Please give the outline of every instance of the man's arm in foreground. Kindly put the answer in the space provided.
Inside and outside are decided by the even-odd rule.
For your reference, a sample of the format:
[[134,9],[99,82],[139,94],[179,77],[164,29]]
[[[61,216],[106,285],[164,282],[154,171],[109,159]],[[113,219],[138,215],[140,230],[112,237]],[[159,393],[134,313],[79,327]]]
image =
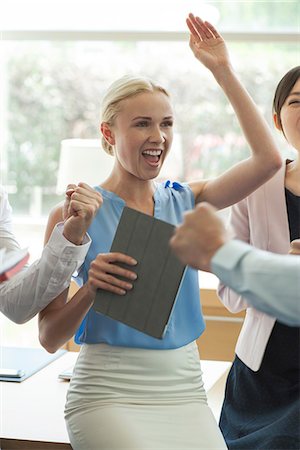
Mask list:
[[211,264],[212,272],[225,284],[243,296],[253,307],[266,313],[291,326],[300,326],[300,256],[279,255],[256,249],[242,242],[233,240],[224,244],[216,253],[212,259]]
[[256,249],[240,241],[231,240],[230,232],[226,230],[222,220],[217,215],[214,207],[206,203],[201,203],[193,211],[186,213],[183,224],[178,226],[170,242],[171,247],[181,261],[197,269],[215,273],[222,282],[240,294],[255,308],[275,317],[279,320],[289,325],[300,326],[300,258],[297,254],[300,249],[300,240],[293,241],[291,248],[292,255],[279,255]]

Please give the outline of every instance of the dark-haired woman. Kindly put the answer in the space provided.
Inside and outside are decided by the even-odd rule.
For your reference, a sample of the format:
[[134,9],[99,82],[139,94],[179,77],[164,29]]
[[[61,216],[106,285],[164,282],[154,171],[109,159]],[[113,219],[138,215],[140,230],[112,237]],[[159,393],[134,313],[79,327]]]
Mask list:
[[[234,313],[246,309],[246,317],[236,347],[236,356],[228,377],[220,422],[220,426],[229,449],[241,450],[245,449],[288,450],[300,448],[300,396],[299,383],[300,337],[299,328],[283,325],[275,319],[248,306],[246,301],[227,287],[219,285],[219,296],[228,309]],[[276,128],[282,132],[288,142],[295,150],[294,160],[288,160],[274,177],[248,197],[232,207],[231,223],[234,229],[236,238],[243,240],[261,249],[284,254],[289,252],[291,241],[300,237],[300,65],[289,71],[278,84],[273,101],[273,117]]]

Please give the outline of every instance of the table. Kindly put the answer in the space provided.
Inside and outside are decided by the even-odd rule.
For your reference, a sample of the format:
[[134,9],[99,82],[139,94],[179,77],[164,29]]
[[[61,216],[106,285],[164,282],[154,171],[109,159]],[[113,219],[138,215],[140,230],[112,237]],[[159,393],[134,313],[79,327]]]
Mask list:
[[[74,364],[78,356],[78,352],[67,352],[37,373],[20,383],[10,382],[0,382],[1,414],[1,428],[0,433],[2,450],[71,450],[64,420],[64,409],[66,394],[69,383],[58,379],[58,373]],[[230,366],[230,362],[202,361],[202,366],[204,383],[208,393],[208,400],[216,417],[219,413],[226,375]]]
[[75,363],[78,353],[72,352],[66,352],[60,357],[32,376],[20,383],[10,382],[0,382],[1,410],[1,449],[48,450],[53,449],[70,450],[71,448],[65,426],[64,417],[64,409],[66,394],[69,383],[58,379],[58,374],[63,370]]

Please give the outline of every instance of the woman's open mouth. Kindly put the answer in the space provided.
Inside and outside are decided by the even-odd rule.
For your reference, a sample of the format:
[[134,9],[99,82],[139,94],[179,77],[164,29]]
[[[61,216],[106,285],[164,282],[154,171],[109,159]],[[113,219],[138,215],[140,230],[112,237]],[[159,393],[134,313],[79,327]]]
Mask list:
[[146,160],[149,165],[156,167],[158,164],[163,151],[161,150],[154,150],[156,149],[150,150],[150,149],[148,150],[144,150],[142,153],[142,154]]

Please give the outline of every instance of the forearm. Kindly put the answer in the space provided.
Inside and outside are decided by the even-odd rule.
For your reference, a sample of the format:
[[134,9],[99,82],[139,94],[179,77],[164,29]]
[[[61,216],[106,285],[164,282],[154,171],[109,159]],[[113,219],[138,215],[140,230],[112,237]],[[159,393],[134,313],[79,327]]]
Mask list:
[[[86,284],[81,288],[79,289],[72,299],[60,307],[53,307],[52,309],[50,304],[47,310],[41,312],[39,319],[39,339],[41,344],[48,352],[53,353],[66,343],[70,339],[74,336],[82,321],[94,302],[94,296],[89,292]],[[61,295],[67,297],[67,291]]]
[[272,170],[274,174],[280,166],[281,158],[270,130],[265,120],[247,91],[241,83],[230,65],[214,68],[213,74],[216,80],[225,93],[233,108],[236,114],[246,139],[251,149],[253,160],[259,165],[263,163],[266,172]]
[[59,230],[55,229],[53,234],[43,251],[41,258],[28,268],[18,274],[10,280],[0,284],[0,309],[7,317],[17,323],[23,323],[29,320],[33,317],[69,286],[72,274],[82,265],[90,243],[88,242],[82,246],[76,246],[66,241]]
[[[213,271],[220,279],[225,284],[233,289],[244,297],[254,307],[292,326],[300,326],[300,257],[296,256],[270,254],[270,253],[255,249],[248,246],[241,247],[240,243],[235,243],[231,242],[218,251],[212,261],[212,267]],[[240,252],[233,255],[238,246]]]
[[206,201],[221,209],[234,204],[246,197],[264,183],[269,180],[282,165],[282,160],[268,127],[252,100],[231,69],[228,68],[221,72],[213,71],[218,81],[224,90],[233,106],[238,117],[242,128],[247,139],[251,150],[251,157],[240,161],[220,176],[206,182],[200,193],[196,197],[196,203],[200,201]]

